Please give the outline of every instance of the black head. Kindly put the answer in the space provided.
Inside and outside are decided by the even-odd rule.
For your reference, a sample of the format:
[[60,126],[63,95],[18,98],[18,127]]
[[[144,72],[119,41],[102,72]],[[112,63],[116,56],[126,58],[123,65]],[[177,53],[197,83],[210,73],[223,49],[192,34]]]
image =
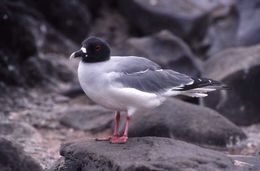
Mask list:
[[71,54],[70,58],[74,58],[81,57],[82,61],[90,63],[97,62],[105,61],[110,59],[110,48],[108,44],[103,40],[99,38],[95,37],[89,37],[89,38],[83,41],[81,49]]

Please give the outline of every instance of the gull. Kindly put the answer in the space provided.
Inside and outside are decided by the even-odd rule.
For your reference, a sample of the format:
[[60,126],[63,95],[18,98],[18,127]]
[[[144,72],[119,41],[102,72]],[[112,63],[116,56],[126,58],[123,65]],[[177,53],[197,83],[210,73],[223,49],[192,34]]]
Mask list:
[[[128,129],[131,116],[138,113],[141,114],[159,106],[170,96],[184,95],[192,97],[203,97],[207,96],[207,93],[225,87],[225,85],[215,80],[204,78],[194,78],[184,74],[168,69],[163,69],[157,64],[143,57],[131,56],[110,56],[110,47],[107,42],[97,37],[90,37],[82,42],[82,46],[79,50],[72,53],[69,59],[76,58],[80,58],[81,60],[78,66],[78,78],[82,89],[88,97],[98,104],[104,107],[115,111],[115,124],[113,136],[103,139],[96,139],[99,140],[107,140],[113,143],[126,143],[128,138]],[[126,112],[126,122],[124,132],[122,136],[119,135],[120,112]]]

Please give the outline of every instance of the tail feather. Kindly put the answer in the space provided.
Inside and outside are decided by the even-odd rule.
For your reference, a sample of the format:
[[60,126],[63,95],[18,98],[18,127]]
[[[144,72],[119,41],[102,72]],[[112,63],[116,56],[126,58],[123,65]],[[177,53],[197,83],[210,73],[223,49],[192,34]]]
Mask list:
[[182,87],[173,88],[172,91],[173,91],[178,95],[184,95],[192,97],[205,97],[209,94],[206,93],[221,89],[224,89],[228,87],[226,85],[214,80],[205,78],[191,78],[195,81],[191,84],[182,86]]
[[212,88],[216,90],[218,89],[222,89],[227,87],[227,86],[220,82],[215,80],[204,78],[191,78],[195,81],[193,83],[189,85],[184,85],[186,86],[182,87],[181,91],[185,91],[195,89],[201,88],[205,89],[206,88]]

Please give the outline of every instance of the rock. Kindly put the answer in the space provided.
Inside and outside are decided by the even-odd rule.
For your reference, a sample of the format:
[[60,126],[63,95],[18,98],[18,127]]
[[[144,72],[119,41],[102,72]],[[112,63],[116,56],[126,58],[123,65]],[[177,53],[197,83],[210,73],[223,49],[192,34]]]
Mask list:
[[204,41],[204,44],[207,44],[208,48],[206,53],[208,57],[210,57],[221,51],[231,47],[234,47],[236,44],[236,34],[238,27],[238,18],[235,10],[233,9],[227,14],[229,15],[224,16],[220,19],[216,19],[210,26],[208,30],[207,35]]
[[230,142],[235,136],[239,139],[243,139],[247,136],[236,126],[218,113],[214,111],[207,108],[191,104],[174,99],[170,99],[165,101],[162,105],[148,113],[144,115],[135,116],[138,118],[134,119],[131,126],[130,124],[129,136],[136,136],[134,137],[147,136],[171,137],[198,144],[203,145],[226,147],[227,144],[232,143]]
[[[28,26],[29,21],[29,19],[33,20],[38,18],[36,14],[28,10],[28,11],[25,10],[25,6],[22,5],[4,1],[5,2],[1,2],[0,7],[0,23],[1,25],[0,30],[1,42],[0,40],[1,51],[7,56],[12,54],[15,56],[13,60],[15,60],[21,62],[31,56],[35,55],[37,52],[37,47],[35,43],[35,39],[33,33],[31,32],[31,28],[29,24]],[[12,60],[10,59],[4,59],[7,60]]]
[[67,110],[64,115],[61,119],[60,121],[63,125],[76,129],[95,132],[102,131],[110,127],[113,120],[114,113],[113,112],[103,108],[99,106],[88,106],[84,107],[80,106],[74,106]]
[[244,170],[256,171],[259,171],[260,169],[260,157],[258,156],[243,156],[239,155],[239,156],[234,155],[233,157],[232,155],[230,156],[234,161],[234,165],[235,165],[241,168],[242,171],[242,167]]
[[259,21],[260,15],[260,7],[259,5],[260,1],[258,0],[249,0],[251,1],[245,0],[238,0],[237,3],[239,5],[237,5],[239,13],[239,26],[237,34],[237,44],[240,46],[245,46],[254,45],[260,43],[260,38],[259,34],[260,30],[260,25]]
[[148,34],[157,32],[163,29],[169,30],[179,37],[183,38],[186,41],[192,42],[195,39],[199,39],[203,38],[206,32],[209,23],[210,15],[211,11],[216,8],[221,4],[219,0],[214,1],[204,0],[186,0],[188,1],[173,0],[169,1],[165,0],[118,0],[119,5],[120,9],[127,19],[140,29],[143,33]]
[[260,73],[260,46],[253,46],[255,47],[245,48],[229,49],[217,54],[208,60],[205,64],[203,73],[204,77],[206,77],[221,81],[228,85],[229,89],[226,91],[211,92],[213,94],[203,99],[205,100],[205,105],[218,111],[232,121],[237,124],[242,125],[248,125],[260,122],[260,114],[259,116],[260,108],[259,104],[260,98],[260,89],[259,91],[260,83],[259,75]]
[[174,69],[179,72],[194,76],[200,76],[200,62],[191,51],[188,45],[183,41],[179,38],[167,31],[162,31],[154,35],[140,38],[132,38],[128,40],[129,44],[135,49],[146,57],[162,66],[162,68]]
[[41,137],[37,130],[35,129],[31,126],[26,123],[22,122],[18,123],[19,122],[1,121],[0,124],[0,136],[10,139],[13,139],[17,141],[15,142],[21,142],[24,144],[29,143],[29,141],[33,140],[37,141],[37,140],[41,139]]
[[[43,59],[47,55],[39,54],[39,50],[47,47],[45,44],[52,45],[50,37],[53,33],[53,29],[49,28],[48,24],[46,24],[39,13],[21,3],[9,2],[5,1],[0,3],[0,23],[1,21],[0,34],[1,38],[0,43],[1,48],[0,53],[0,71],[1,81],[3,84],[19,86],[34,86],[47,81],[53,83],[52,76],[59,80],[65,81],[69,81],[73,78],[71,72],[61,59]],[[60,43],[60,45],[56,47],[68,49],[68,46],[73,45],[64,40],[64,43]],[[58,34],[54,42],[59,42],[65,39]],[[54,67],[59,66],[59,69]],[[51,30],[51,32],[47,31]]]
[[1,38],[0,43],[1,48],[0,55],[1,59],[0,60],[1,69],[0,75],[2,79],[0,80],[8,84],[14,85],[21,84],[21,79],[19,79],[19,71],[16,67],[17,63],[21,63],[27,59],[31,56],[37,54],[37,48],[35,42],[34,36],[30,31],[29,26],[25,24],[26,23],[26,17],[22,17],[21,14],[28,17],[29,16],[28,12],[24,12],[24,6],[18,5],[5,1],[0,4],[0,35]]
[[78,0],[68,1],[64,0],[48,1],[49,0],[43,1],[39,1],[23,0],[25,3],[41,12],[42,14],[48,22],[52,24],[55,28],[59,30],[65,35],[76,42],[81,43],[82,40],[86,37],[89,30],[90,22],[90,15],[88,11],[82,3]]
[[34,161],[35,160],[26,154],[25,153],[20,146],[12,142],[7,140],[4,138],[0,137],[0,170],[3,171],[42,171],[42,169],[40,165]]
[[219,152],[202,148],[197,146],[173,139],[153,137],[145,137],[141,138],[130,138],[126,144],[110,144],[107,142],[97,142],[93,140],[86,140],[64,144],[60,149],[60,153],[64,158],[59,165],[56,162],[56,166],[49,170],[52,171],[71,171],[77,169],[82,171],[97,170],[107,170],[114,171],[118,170],[123,171],[148,171],[152,170],[156,171],[163,170],[181,170],[185,171],[196,170],[200,171],[205,170],[211,171],[216,170],[228,171],[235,170],[239,170],[239,167],[235,166],[232,160],[224,154]]

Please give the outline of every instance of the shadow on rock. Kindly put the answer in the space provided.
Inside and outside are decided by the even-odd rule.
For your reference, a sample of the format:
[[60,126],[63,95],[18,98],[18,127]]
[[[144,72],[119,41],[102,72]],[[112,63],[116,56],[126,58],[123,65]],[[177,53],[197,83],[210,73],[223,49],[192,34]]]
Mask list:
[[144,115],[135,116],[138,117],[134,119],[129,131],[129,135],[138,137],[143,136],[153,136],[166,137],[177,138],[186,141],[191,142],[202,145],[218,146],[223,147],[230,143],[234,143],[235,142],[230,142],[233,138],[242,140],[246,137],[242,130],[225,118],[218,113],[208,108],[203,107],[191,104],[174,99],[169,99],[160,106],[159,107]]

